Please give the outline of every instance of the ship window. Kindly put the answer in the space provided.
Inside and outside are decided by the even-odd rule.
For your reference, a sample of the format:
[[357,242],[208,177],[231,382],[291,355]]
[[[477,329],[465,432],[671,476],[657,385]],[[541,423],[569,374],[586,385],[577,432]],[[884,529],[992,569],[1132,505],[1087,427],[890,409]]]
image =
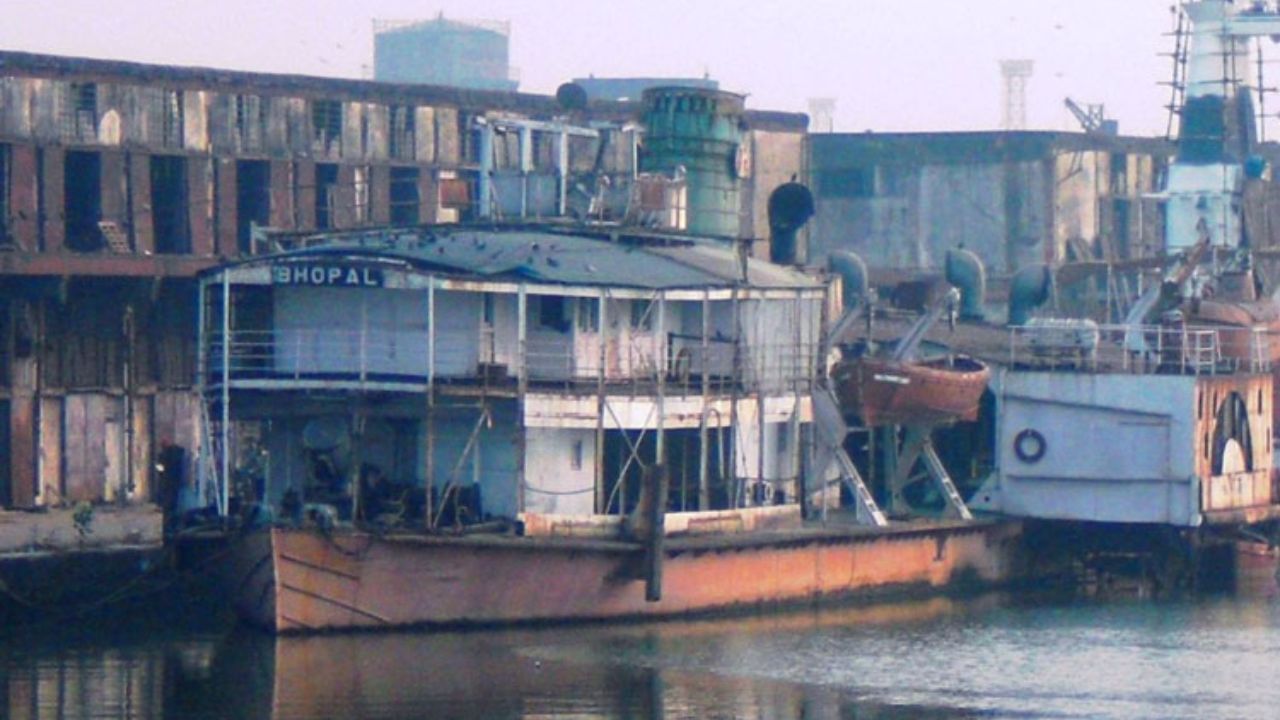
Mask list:
[[1204,397],[1203,392],[1197,393],[1197,419],[1202,420],[1204,416]]
[[653,301],[645,300],[637,300],[631,302],[631,327],[636,330],[651,331],[653,327],[653,323],[655,311],[655,305]]
[[538,296],[533,299],[536,306],[536,316],[539,328],[554,330],[558,332],[566,332],[570,326],[567,318],[566,299],[562,297]]
[[1261,413],[1263,410],[1263,394],[1261,388],[1257,392],[1257,412]]
[[578,298],[577,303],[577,325],[580,332],[592,333],[598,332],[599,326],[599,308],[598,301],[594,298]]

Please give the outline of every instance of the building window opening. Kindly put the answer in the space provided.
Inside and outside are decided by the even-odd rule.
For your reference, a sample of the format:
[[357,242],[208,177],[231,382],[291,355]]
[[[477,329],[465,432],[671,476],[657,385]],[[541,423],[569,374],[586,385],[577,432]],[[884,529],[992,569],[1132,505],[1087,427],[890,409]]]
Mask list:
[[0,246],[7,246],[13,244],[14,240],[10,228],[10,212],[11,156],[10,145],[0,144]]
[[419,177],[419,168],[405,167],[392,167],[390,173],[390,220],[393,225],[414,225],[420,223],[420,198],[418,189]]
[[159,90],[154,102],[153,112],[159,116],[157,125],[160,129],[161,134],[160,143],[163,147],[174,148],[182,148],[184,144],[184,112],[181,92],[176,90]]
[[94,252],[103,248],[103,237],[98,224],[101,219],[101,171],[100,154],[91,152],[67,152],[65,160],[64,191],[64,210],[67,249],[79,252]]
[[371,203],[373,176],[368,166],[359,166],[354,169],[354,183],[350,197],[352,197],[354,218],[357,224],[369,224],[372,218]]
[[252,225],[266,226],[270,220],[270,164],[266,161],[238,161],[236,170],[237,201],[237,245],[240,252],[244,254],[252,253]]
[[188,205],[186,163],[184,158],[177,156],[153,156],[150,161],[151,199],[152,217],[155,235],[155,249],[158,254],[186,254],[191,252],[191,238]]
[[390,111],[389,144],[389,156],[394,159],[411,161],[415,159],[415,136],[416,132],[415,123],[415,108],[411,106],[391,106]]
[[338,180],[338,165],[329,163],[316,164],[315,200],[316,212],[316,227],[321,230],[333,228],[334,204],[337,196]]
[[314,100],[312,106],[312,126],[314,150],[319,153],[327,155],[339,153],[341,149],[342,127],[342,102],[331,100]]
[[234,124],[237,141],[241,151],[257,151],[262,149],[266,125],[266,118],[261,97],[249,95],[236,95],[234,99]]
[[67,87],[67,97],[62,116],[63,139],[70,142],[83,141],[91,142],[97,139],[97,118],[98,96],[96,83],[70,83]]

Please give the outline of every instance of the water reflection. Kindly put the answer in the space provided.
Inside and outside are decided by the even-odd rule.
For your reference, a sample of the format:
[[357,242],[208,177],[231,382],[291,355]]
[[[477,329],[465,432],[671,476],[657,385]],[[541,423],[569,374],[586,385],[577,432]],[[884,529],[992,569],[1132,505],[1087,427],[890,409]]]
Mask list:
[[0,680],[7,691],[3,717],[60,720],[75,718],[235,718],[274,720],[313,718],[739,718],[791,720],[999,717],[1217,717],[1225,707],[1236,717],[1269,717],[1280,698],[1272,681],[1280,672],[1280,607],[1273,602],[1234,598],[1182,603],[1098,603],[991,596],[974,601],[937,600],[718,620],[504,632],[363,634],[278,639],[242,629],[187,630],[141,621],[19,633],[0,641]]

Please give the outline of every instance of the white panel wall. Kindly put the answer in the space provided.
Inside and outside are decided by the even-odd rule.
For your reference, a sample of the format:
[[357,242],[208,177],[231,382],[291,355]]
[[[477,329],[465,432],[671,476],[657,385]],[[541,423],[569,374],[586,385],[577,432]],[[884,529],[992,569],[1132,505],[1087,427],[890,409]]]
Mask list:
[[275,353],[274,362],[276,372],[311,374],[351,374],[360,372],[409,375],[425,375],[427,367],[427,293],[382,289],[376,290],[343,288],[279,287],[274,290]]
[[450,291],[436,291],[434,301],[436,315],[435,342],[436,376],[474,376],[479,358],[480,331],[482,298],[481,294]]
[[565,430],[533,428],[527,431],[526,488],[526,510],[531,512],[569,514],[590,514],[594,511],[595,453],[595,433],[589,430]]
[[[1001,508],[1008,514],[1029,517],[1111,522],[1151,522],[1187,524],[1198,522],[1194,513],[1195,377],[1175,376],[1093,375],[1083,373],[1001,372],[997,429]],[[1044,438],[1044,457],[1027,460],[1017,457],[1014,441],[1023,430],[1034,430]]]

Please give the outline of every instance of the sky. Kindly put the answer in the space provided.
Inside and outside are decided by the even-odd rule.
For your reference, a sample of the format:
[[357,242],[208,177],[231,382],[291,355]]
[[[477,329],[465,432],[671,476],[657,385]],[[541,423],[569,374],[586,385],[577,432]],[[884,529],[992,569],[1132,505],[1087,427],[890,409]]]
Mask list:
[[[159,63],[356,78],[372,74],[372,20],[436,17],[493,19],[511,22],[511,63],[518,70],[523,91],[552,93],[559,84],[577,76],[711,76],[725,89],[747,94],[749,108],[806,112],[809,97],[836,99],[836,132],[982,130],[1000,127],[1002,106],[1000,58],[1025,58],[1035,61],[1027,92],[1028,128],[1058,130],[1079,129],[1062,102],[1068,96],[1082,103],[1103,103],[1124,134],[1163,135],[1167,121],[1171,59],[1160,54],[1173,50],[1171,0],[653,0],[620,3],[613,0],[203,0],[4,0],[6,22],[0,25],[0,49]],[[1280,59],[1280,45],[1268,55]]]

